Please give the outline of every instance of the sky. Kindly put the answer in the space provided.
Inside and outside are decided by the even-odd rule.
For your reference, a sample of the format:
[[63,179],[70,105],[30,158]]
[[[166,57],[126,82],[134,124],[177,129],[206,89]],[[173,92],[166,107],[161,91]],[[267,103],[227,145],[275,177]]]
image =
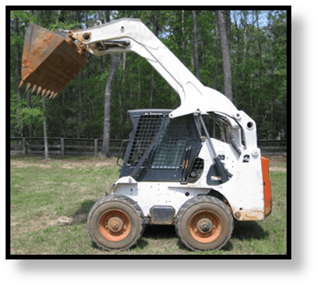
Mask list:
[[[269,10],[260,10],[259,17],[259,26],[260,28],[268,25],[268,21],[267,17],[269,12]],[[231,10],[230,16],[231,18],[231,22],[234,23],[234,18],[236,14],[238,25],[240,22],[241,16],[239,15],[240,11],[238,10]],[[252,19],[252,16],[250,12],[253,10],[248,10],[250,11],[247,20],[248,24],[252,24],[255,20],[256,19]]]

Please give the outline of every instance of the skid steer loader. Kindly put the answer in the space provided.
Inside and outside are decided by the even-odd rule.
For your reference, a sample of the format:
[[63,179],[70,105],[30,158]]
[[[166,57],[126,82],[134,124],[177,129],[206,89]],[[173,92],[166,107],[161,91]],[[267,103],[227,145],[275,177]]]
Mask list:
[[[203,85],[155,35],[138,19],[120,19],[106,24],[96,23],[95,27],[79,30],[52,32],[32,23],[26,30],[23,57],[21,86],[26,83],[28,89],[46,96],[55,97],[77,74],[87,63],[85,52],[98,56],[110,53],[134,51],[147,60],[165,79],[180,96],[181,104],[177,109],[145,109],[128,111],[133,128],[125,153],[119,179],[110,187],[105,196],[95,203],[88,215],[88,230],[94,242],[104,250],[127,249],[136,244],[143,233],[145,225],[175,225],[176,232],[185,246],[193,250],[219,249],[225,245],[232,235],[234,219],[241,221],[250,221],[263,220],[271,213],[271,186],[268,174],[268,160],[262,157],[257,144],[256,124],[245,112],[237,110],[231,101],[219,92]],[[215,124],[218,137],[213,137],[212,130]]]

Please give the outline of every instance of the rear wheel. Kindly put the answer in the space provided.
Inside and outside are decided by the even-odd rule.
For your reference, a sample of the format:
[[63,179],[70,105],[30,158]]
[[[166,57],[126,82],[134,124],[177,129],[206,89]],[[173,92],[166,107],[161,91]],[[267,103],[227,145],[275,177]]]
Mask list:
[[87,222],[89,232],[94,242],[101,248],[107,250],[124,250],[129,248],[135,244],[139,240],[142,235],[144,228],[143,214],[141,209],[137,203],[130,198],[122,195],[109,195],[99,200],[91,209],[89,213]]
[[211,196],[205,195],[201,195],[193,198],[184,203],[181,207],[176,218],[175,225],[176,231],[183,244],[192,250],[205,250],[220,249],[227,243],[231,236],[233,229],[233,217],[227,206],[220,200]]

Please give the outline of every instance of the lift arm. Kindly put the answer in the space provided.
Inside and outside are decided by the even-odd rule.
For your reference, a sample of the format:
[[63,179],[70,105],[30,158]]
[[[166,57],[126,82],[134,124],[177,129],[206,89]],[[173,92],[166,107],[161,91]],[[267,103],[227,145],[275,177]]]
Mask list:
[[131,51],[135,52],[148,61],[171,86],[179,94],[181,101],[181,106],[170,114],[171,119],[172,118],[200,111],[202,115],[208,112],[219,111],[233,115],[237,113],[238,111],[231,101],[219,92],[210,88],[204,86],[158,38],[142,23],[140,19],[130,19],[125,18],[114,21],[91,28],[79,30],[74,30],[69,32],[71,37],[85,44],[85,50],[90,53],[97,56],[117,52],[127,52]]

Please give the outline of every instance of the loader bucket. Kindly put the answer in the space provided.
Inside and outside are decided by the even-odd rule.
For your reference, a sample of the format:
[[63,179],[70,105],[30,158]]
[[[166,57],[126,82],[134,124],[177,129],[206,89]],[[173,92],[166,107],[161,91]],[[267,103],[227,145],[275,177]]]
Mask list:
[[50,94],[55,97],[85,66],[87,62],[87,60],[84,52],[78,49],[77,45],[73,43],[72,39],[65,32],[65,37],[32,23],[27,27],[25,35],[24,44],[22,63],[22,80],[19,87],[28,82],[27,90],[33,85],[33,93],[37,88],[39,94],[42,90],[42,95],[46,94],[46,96]]

